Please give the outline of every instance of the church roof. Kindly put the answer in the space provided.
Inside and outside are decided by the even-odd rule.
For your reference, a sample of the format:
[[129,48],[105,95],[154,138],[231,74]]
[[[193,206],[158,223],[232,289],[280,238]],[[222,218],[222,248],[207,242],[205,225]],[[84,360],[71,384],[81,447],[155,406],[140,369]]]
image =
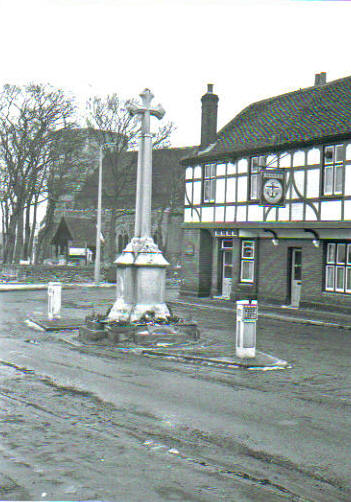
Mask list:
[[72,241],[71,244],[74,247],[95,247],[96,243],[96,219],[85,217],[78,217],[63,215],[55,229],[51,243],[54,244],[66,239]]
[[351,77],[346,77],[332,82],[303,89],[270,98],[251,104],[242,111],[218,132],[216,142],[201,153],[198,151],[196,156],[212,157],[216,156],[237,155],[244,153],[292,146],[302,144],[327,141],[334,137],[351,135]]
[[[170,193],[175,198],[178,205],[182,205],[184,196],[183,191],[183,178],[184,174],[180,162],[183,158],[193,154],[197,150],[192,147],[182,147],[178,148],[162,148],[153,150],[152,155],[152,204],[153,208],[162,207],[167,207],[169,204]],[[119,160],[123,165],[117,169],[120,174],[119,181],[122,189],[120,193],[114,194],[114,187],[117,183],[111,178],[112,174],[106,163],[103,164],[103,180],[102,203],[103,207],[112,207],[130,209],[135,208],[136,182],[137,156],[138,155],[136,151],[122,153]],[[76,207],[88,208],[97,206],[98,169],[86,180],[86,182],[75,196]]]

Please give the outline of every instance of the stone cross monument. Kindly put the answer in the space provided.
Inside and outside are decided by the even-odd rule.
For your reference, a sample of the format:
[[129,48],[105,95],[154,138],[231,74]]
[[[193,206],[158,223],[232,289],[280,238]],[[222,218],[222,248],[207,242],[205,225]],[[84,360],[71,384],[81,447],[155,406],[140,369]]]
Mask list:
[[137,321],[145,314],[151,312],[158,318],[166,319],[170,315],[165,300],[166,268],[168,264],[158,247],[154,242],[151,236],[151,203],[152,181],[152,136],[150,132],[150,116],[154,116],[161,120],[165,112],[161,106],[151,107],[151,102],[154,96],[149,89],[145,89],[140,95],[142,104],[129,103],[128,109],[131,114],[137,116],[141,122],[141,131],[138,156],[136,204],[135,213],[135,235],[116,261],[117,267],[117,299],[108,316],[109,321]]

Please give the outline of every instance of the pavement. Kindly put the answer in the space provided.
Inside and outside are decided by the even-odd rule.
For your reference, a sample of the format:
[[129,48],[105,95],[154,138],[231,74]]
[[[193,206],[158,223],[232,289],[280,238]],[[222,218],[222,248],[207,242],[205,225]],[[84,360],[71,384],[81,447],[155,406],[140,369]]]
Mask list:
[[[318,325],[337,328],[347,329],[351,329],[351,309],[349,313],[314,309],[296,308],[283,305],[274,305],[266,303],[259,303],[259,316],[262,317],[302,324]],[[174,305],[191,306],[198,308],[229,311],[235,308],[233,301],[229,300],[214,298],[180,297],[173,297],[167,302]],[[41,283],[20,283],[11,282],[0,284],[0,292],[22,290],[46,290],[49,285]],[[97,285],[94,283],[62,283],[62,289],[97,288],[115,288],[115,284],[107,283],[101,283]]]
[[[259,313],[259,317],[269,318],[301,324],[347,329],[351,329],[351,309],[349,313],[312,309],[296,308],[283,305],[279,306],[266,303],[259,303],[258,307]],[[199,308],[211,309],[220,311],[222,310],[229,311],[235,308],[233,301],[213,298],[208,298],[178,297],[180,298],[170,301],[175,305],[193,306]]]
[[[144,355],[167,358],[201,364],[252,369],[256,368],[263,369],[281,369],[289,367],[289,363],[279,357],[273,356],[257,350],[255,358],[238,358],[232,348],[234,339],[217,341],[207,339],[206,332],[203,332],[199,343],[192,343],[181,345],[157,344],[152,347],[121,347],[121,350],[131,351],[136,350]],[[283,306],[259,303],[259,318],[266,318],[293,323],[334,328],[351,329],[351,314],[324,311],[309,309],[299,309]],[[177,290],[174,288],[168,291],[167,303],[173,308],[198,309],[214,312],[233,312],[233,322],[235,318],[235,306],[232,301],[216,298],[179,297]],[[73,330],[81,326],[84,316],[80,313],[80,317],[64,315],[61,319],[51,321],[32,318],[26,323],[35,328],[36,323],[44,331],[58,331]],[[9,283],[0,285],[0,291],[8,291],[43,290],[47,288],[47,284],[32,284]],[[108,288],[114,289],[115,285],[108,283],[102,283],[98,285],[94,283],[70,284],[62,283],[63,289],[84,289],[93,288],[97,291]],[[84,345],[75,334],[64,334],[64,340],[75,345]],[[105,343],[92,342],[91,345],[100,345]]]
[[[0,291],[32,290],[44,290],[48,288],[48,283],[29,283],[9,282],[4,283],[0,283]],[[61,283],[63,289],[86,288],[112,288],[116,285],[109,283],[101,283],[97,285],[96,283]],[[52,282],[58,282],[57,280]]]

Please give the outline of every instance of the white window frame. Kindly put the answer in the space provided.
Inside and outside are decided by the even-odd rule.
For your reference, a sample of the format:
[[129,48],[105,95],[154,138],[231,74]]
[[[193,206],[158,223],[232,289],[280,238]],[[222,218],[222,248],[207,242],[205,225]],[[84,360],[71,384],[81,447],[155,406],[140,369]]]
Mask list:
[[[245,283],[254,283],[255,261],[255,241],[251,240],[243,240],[241,243],[241,255],[240,278],[240,282]],[[252,256],[245,256],[245,248],[247,245],[251,245]],[[244,270],[248,267],[249,273],[246,277],[244,274]]]
[[[325,286],[325,290],[328,291],[334,291],[335,289],[335,266],[333,265],[327,265],[325,270],[326,270]],[[331,270],[332,272],[332,286],[329,286],[327,281],[328,277],[328,270]]]
[[[346,255],[347,251],[347,247],[346,243],[338,243],[336,247],[336,262],[335,260],[336,265],[345,265],[346,263],[347,256]],[[340,258],[340,252],[338,252],[342,249],[343,249],[344,259],[340,259],[343,257]]]
[[203,203],[214,203],[216,196],[216,164],[205,164],[203,167]]
[[[343,293],[345,290],[345,266],[341,266],[337,265],[335,268],[335,291]],[[341,270],[342,272],[342,287],[338,287],[338,271]]]
[[[328,243],[327,246],[327,259],[326,263],[329,264],[334,264],[336,259],[336,243]],[[332,252],[332,257],[330,256],[331,254],[330,250],[334,250]]]
[[[351,294],[351,275],[350,277],[350,281],[348,281],[348,271],[351,270],[351,243],[345,242],[329,242],[327,244],[325,262],[325,283],[324,288],[326,292],[346,293]],[[342,270],[342,283],[338,283],[338,274],[340,274],[340,270]],[[328,279],[330,273],[332,275],[332,284],[328,284]]]
[[265,156],[256,156],[250,158],[249,184],[249,200],[259,200],[259,177],[260,169],[265,167],[266,160]]
[[[324,147],[323,152],[323,195],[340,195],[343,193],[344,177],[344,145],[340,144],[335,145],[328,145]],[[341,176],[341,180],[339,177],[339,182],[337,181],[339,173]],[[327,180],[328,176],[330,179],[327,185]]]
[[346,266],[345,269],[345,292],[347,293],[351,293],[351,276],[350,279],[350,284],[348,284],[348,273],[349,269],[351,272],[351,268],[350,266]]

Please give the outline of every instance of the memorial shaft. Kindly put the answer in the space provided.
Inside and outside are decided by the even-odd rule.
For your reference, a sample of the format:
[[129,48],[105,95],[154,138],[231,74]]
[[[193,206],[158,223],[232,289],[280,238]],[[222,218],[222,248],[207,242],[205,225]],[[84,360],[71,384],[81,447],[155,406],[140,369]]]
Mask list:
[[165,112],[160,105],[154,108],[150,107],[153,96],[149,89],[145,89],[140,95],[142,104],[129,103],[128,108],[130,114],[140,119],[141,126],[140,133],[137,172],[135,218],[135,224],[134,237],[116,260],[117,268],[117,299],[108,317],[109,320],[126,320],[133,321],[139,319],[147,313],[152,312],[155,317],[165,319],[170,315],[165,302],[165,292],[166,270],[168,263],[163,256],[160,250],[151,237],[151,206],[152,184],[152,135],[150,131],[150,121],[151,115],[161,119]]

